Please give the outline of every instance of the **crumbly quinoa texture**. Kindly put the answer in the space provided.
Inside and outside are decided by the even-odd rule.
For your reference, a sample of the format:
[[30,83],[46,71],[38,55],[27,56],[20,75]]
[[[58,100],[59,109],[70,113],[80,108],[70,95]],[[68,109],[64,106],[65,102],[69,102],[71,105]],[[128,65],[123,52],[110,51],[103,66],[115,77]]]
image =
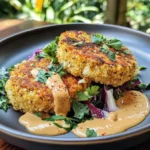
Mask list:
[[[34,60],[24,61],[20,64],[16,65],[15,69],[14,70],[10,72],[10,78],[7,82],[5,87],[9,101],[12,105],[15,110],[19,110],[23,112],[53,112],[55,106],[54,105],[54,101],[52,93],[50,89],[44,84],[40,82],[36,82],[34,77],[31,74],[31,70],[35,68],[39,68],[47,70],[47,66],[51,63],[49,59],[42,59],[40,60]],[[68,89],[68,90],[70,97],[73,98],[76,96],[76,92],[84,90],[86,88],[86,84],[83,83],[81,84],[78,83],[81,78],[76,78],[73,76],[69,74],[66,75],[61,78]]]
[[[120,53],[116,55],[116,59],[117,60],[113,61],[108,58],[108,55],[100,51],[100,45],[91,42],[91,34],[87,33],[83,31],[66,31],[60,35],[59,42],[59,46],[57,50],[57,56],[59,63],[63,64],[65,69],[70,73],[75,76],[78,77],[87,78],[91,80],[102,84],[111,85],[115,87],[119,86],[132,79],[136,73],[137,71],[137,63],[134,57],[128,49],[128,48],[124,47],[125,50],[129,51],[130,54],[126,54],[120,51]],[[117,51],[113,48],[109,48],[110,51],[115,52]]]

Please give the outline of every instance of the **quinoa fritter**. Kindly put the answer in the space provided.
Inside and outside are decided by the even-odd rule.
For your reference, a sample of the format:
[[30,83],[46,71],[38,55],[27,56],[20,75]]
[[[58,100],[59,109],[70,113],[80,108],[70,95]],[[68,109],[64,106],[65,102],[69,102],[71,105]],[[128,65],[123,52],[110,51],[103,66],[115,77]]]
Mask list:
[[[35,60],[25,61],[15,67],[15,68],[10,74],[10,78],[7,82],[5,87],[9,101],[13,106],[14,110],[20,110],[24,112],[53,112],[54,110],[54,101],[53,97],[52,92],[46,85],[40,82],[36,82],[34,77],[32,76],[31,71],[35,68],[39,68],[47,70],[47,66],[51,63],[49,59],[42,59],[39,61]],[[82,78],[76,78],[73,76],[69,74],[68,74],[64,76],[63,75],[62,79],[68,90],[70,97],[73,98],[76,96],[76,92],[84,90],[86,88],[86,84],[79,84],[78,81]]]
[[[116,60],[114,61],[110,60],[107,54],[104,53],[99,50],[101,46],[101,45],[96,44],[91,42],[91,34],[87,33],[83,31],[66,31],[60,35],[57,52],[57,56],[59,63],[63,64],[64,67],[68,72],[77,77],[79,76],[84,78],[88,78],[93,81],[108,85],[113,85],[114,87],[119,86],[133,78],[137,70],[137,63],[134,57],[131,53],[127,55],[120,51],[120,53],[116,55]],[[113,48],[109,48],[110,51],[115,52],[117,51]],[[127,51],[130,52],[126,47],[122,47]]]

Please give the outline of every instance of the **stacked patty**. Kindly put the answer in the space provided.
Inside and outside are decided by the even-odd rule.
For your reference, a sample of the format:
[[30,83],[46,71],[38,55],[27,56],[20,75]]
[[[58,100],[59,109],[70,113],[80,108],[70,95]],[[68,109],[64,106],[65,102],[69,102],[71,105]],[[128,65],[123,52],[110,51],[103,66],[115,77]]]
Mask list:
[[[66,31],[60,35],[57,52],[57,56],[59,63],[63,64],[64,67],[68,72],[77,77],[87,78],[90,80],[103,84],[110,85],[115,86],[113,87],[119,86],[133,78],[136,73],[137,69],[137,63],[134,57],[129,50],[125,47],[123,47],[125,51],[126,50],[130,53],[127,55],[121,51],[116,56],[116,60],[114,61],[110,60],[107,54],[100,51],[101,45],[93,43],[92,42],[91,38],[91,34],[87,33],[83,31]],[[112,48],[109,48],[109,51],[116,53],[116,49]]]
[[[20,110],[24,112],[53,112],[55,106],[54,105],[54,101],[52,93],[50,89],[43,83],[35,81],[35,79],[32,75],[31,72],[34,68],[38,68],[43,69],[48,71],[47,68],[51,61],[48,59],[43,58],[45,59],[38,60],[34,60],[24,61],[20,64],[18,64],[10,74],[10,78],[7,82],[5,88],[10,102],[15,110]],[[76,92],[84,90],[87,86],[86,84],[82,83],[83,84],[78,83],[81,78],[76,78],[73,76],[69,74],[63,76],[62,79],[68,90],[70,97],[73,98],[76,96]]]

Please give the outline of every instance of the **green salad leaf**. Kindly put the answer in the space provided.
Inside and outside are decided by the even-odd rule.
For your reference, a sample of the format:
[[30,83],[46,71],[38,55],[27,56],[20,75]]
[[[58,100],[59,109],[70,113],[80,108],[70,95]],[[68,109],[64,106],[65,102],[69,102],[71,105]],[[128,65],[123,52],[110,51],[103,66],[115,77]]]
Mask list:
[[104,41],[105,41],[106,38],[104,38],[106,37],[101,34],[92,34],[91,37],[92,43],[100,44]]
[[56,57],[56,53],[58,45],[59,37],[56,37],[54,41],[50,42],[45,48],[44,46],[43,52],[47,54],[50,58],[52,58],[54,63],[57,63],[58,61]]
[[97,137],[97,132],[96,134],[95,130],[87,128],[86,131],[86,136],[89,137]]
[[82,92],[83,91],[78,91],[77,94],[77,100],[80,101],[86,101],[93,97],[93,96],[98,94],[99,86],[90,86],[92,87],[88,87],[86,90]]
[[144,66],[141,66],[140,65],[139,70],[145,70],[148,69]]
[[5,85],[7,81],[9,78],[9,73],[6,69],[6,67],[5,69],[4,67],[0,69],[0,109],[4,109],[2,110],[7,111],[10,106],[9,104],[9,100],[6,93],[5,89]]
[[107,45],[116,49],[121,49],[123,45],[123,43],[119,40],[115,38],[113,38],[111,39],[106,41],[106,43]]
[[87,105],[88,104],[84,104],[74,100],[72,103],[72,108],[74,112],[74,117],[79,119],[83,119],[85,116],[89,115],[89,109]]

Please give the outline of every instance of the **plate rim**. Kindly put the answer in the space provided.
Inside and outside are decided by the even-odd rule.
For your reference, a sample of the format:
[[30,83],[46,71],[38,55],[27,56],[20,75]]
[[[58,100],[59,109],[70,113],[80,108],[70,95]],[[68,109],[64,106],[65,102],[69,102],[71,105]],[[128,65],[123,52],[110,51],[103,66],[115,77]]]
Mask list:
[[[150,131],[150,123],[146,125],[137,129],[134,129],[126,133],[122,132],[118,134],[115,134],[101,137],[89,138],[78,138],[80,139],[72,138],[67,138],[53,137],[49,137],[49,138],[44,136],[29,134],[31,133],[27,133],[20,131],[15,130],[17,129],[13,129],[4,125],[0,124],[0,132],[4,133],[2,134],[8,134],[6,135],[14,137],[28,141],[30,141],[42,143],[52,144],[69,145],[78,144],[76,145],[86,144],[93,144],[108,143],[125,139],[139,135],[143,134]],[[41,30],[47,28],[65,26],[79,25],[83,26],[85,25],[92,26],[96,26],[109,27],[117,29],[120,29],[124,31],[128,31],[132,33],[139,34],[145,37],[150,38],[150,35],[141,31],[136,30],[128,28],[129,27],[124,27],[116,25],[104,24],[90,24],[80,23],[76,23],[74,24],[52,24],[40,27],[38,27],[22,31],[9,36],[4,38],[0,40],[0,44],[4,43],[16,37],[21,35],[30,33],[32,31]],[[87,142],[88,140],[88,143]]]

